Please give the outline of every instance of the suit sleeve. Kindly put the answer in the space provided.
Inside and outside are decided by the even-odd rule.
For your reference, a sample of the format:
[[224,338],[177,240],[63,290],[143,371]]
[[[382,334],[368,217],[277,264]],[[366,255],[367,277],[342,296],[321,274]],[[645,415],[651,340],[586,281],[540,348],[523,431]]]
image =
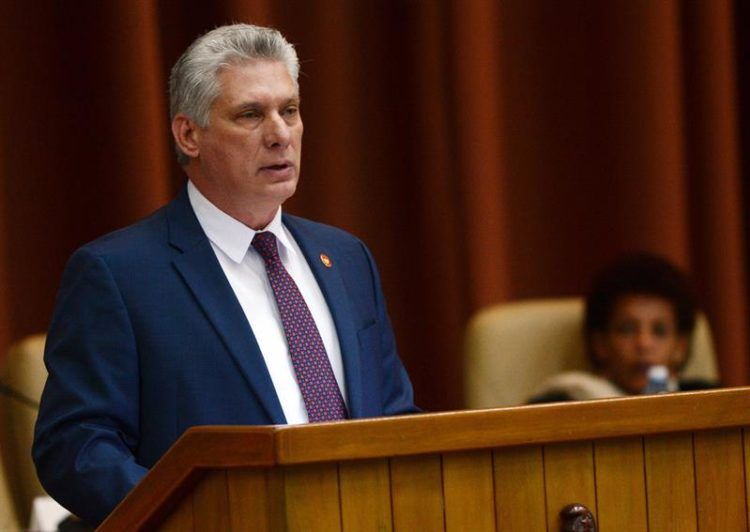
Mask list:
[[374,259],[366,246],[362,245],[367,257],[370,266],[378,316],[378,323],[381,328],[381,363],[383,379],[383,403],[382,407],[383,415],[395,415],[422,412],[414,403],[413,390],[408,374],[398,354],[392,325],[387,311],[385,298],[383,293],[379,274]]
[[35,433],[33,456],[41,482],[50,495],[79,517],[92,524],[101,522],[139,481],[147,471],[137,463],[133,454],[139,438],[139,368],[137,348],[131,324],[120,292],[109,268],[102,258],[84,248],[75,253],[66,267],[45,349],[45,361],[49,374],[42,397]]

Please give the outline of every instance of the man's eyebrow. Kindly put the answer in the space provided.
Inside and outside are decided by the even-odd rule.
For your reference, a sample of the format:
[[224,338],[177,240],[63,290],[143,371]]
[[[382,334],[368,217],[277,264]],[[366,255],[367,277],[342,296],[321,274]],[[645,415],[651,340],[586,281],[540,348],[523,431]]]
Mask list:
[[[247,109],[262,109],[268,106],[267,105],[259,101],[252,100],[248,101],[242,102],[232,107],[232,111],[241,111]],[[302,99],[298,96],[293,96],[281,102],[281,108],[289,105],[300,105]]]

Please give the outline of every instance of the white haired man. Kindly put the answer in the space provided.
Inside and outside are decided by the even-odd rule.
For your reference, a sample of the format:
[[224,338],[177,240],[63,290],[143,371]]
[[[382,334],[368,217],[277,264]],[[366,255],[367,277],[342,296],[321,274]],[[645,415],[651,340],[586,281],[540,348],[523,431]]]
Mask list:
[[190,181],[177,198],[145,220],[81,247],[70,259],[63,278],[44,356],[50,373],[42,399],[33,452],[40,479],[49,493],[74,513],[93,525],[101,522],[185,430],[194,425],[248,425],[318,422],[416,412],[411,384],[397,353],[374,260],[362,242],[341,230],[282,213],[281,204],[295,192],[299,174],[303,126],[299,110],[298,62],[295,50],[277,30],[240,24],[218,28],[197,39],[176,63],[170,77],[172,128],[179,159]]

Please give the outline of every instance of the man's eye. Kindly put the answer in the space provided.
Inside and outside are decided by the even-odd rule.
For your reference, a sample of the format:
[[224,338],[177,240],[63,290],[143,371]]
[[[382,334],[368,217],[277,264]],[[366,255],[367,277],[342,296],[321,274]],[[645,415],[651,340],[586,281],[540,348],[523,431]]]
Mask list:
[[248,110],[250,111],[245,111],[240,114],[240,118],[255,119],[259,117],[260,117],[260,113],[254,110]]
[[289,107],[285,109],[284,110],[284,114],[287,116],[296,116],[300,110],[296,107]]

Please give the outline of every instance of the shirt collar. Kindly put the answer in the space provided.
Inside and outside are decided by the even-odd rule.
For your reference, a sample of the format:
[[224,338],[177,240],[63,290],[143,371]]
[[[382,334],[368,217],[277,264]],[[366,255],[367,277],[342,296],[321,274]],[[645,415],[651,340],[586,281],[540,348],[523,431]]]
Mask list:
[[[238,264],[242,262],[248,250],[257,231],[253,230],[220,209],[208,200],[191,181],[188,181],[187,189],[191,205],[200,224],[210,241],[221,250],[233,261]],[[273,219],[263,230],[272,232],[276,237],[279,244],[279,250],[283,260],[283,254],[296,255],[288,234],[282,223],[282,210],[280,206]]]

